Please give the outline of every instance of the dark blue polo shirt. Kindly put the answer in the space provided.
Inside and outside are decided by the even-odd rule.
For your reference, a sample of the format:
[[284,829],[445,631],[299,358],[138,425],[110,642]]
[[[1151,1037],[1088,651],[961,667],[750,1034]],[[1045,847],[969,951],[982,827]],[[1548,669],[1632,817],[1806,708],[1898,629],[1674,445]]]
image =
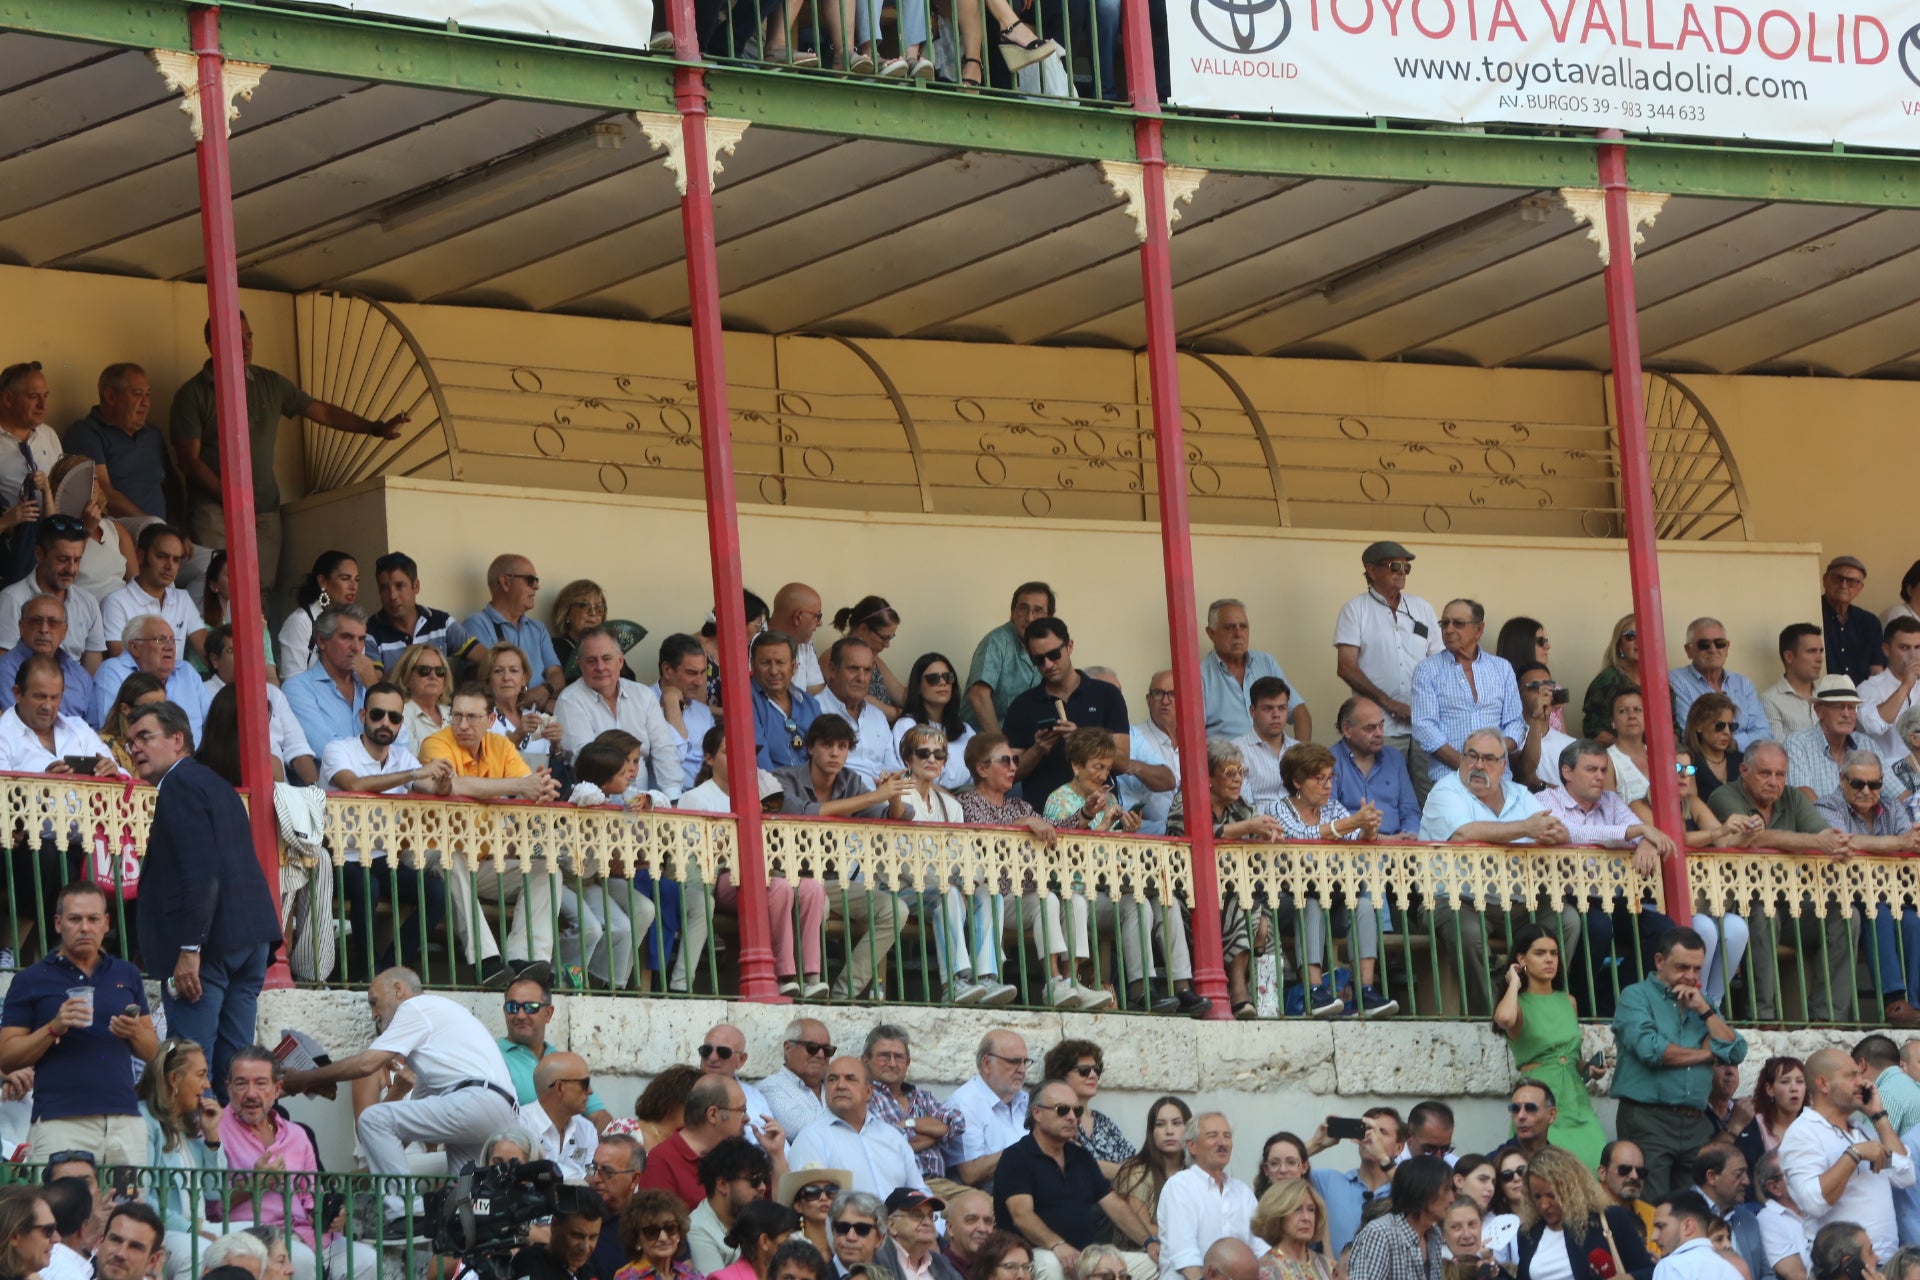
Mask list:
[[97,405],[92,412],[69,427],[62,441],[66,452],[84,455],[107,467],[113,487],[141,508],[146,515],[166,519],[167,513],[164,488],[168,464],[163,432],[151,422],[130,437],[124,430],[101,421]]
[[108,1022],[132,1004],[145,1014],[149,1009],[141,974],[131,963],[102,953],[90,978],[62,954],[56,951],[16,974],[0,1009],[0,1027],[37,1030],[54,1019],[70,988],[85,985],[95,988],[95,1020],[92,1027],[67,1031],[37,1062],[32,1117],[34,1121],[64,1119],[82,1116],[138,1114],[130,1043],[112,1034]]

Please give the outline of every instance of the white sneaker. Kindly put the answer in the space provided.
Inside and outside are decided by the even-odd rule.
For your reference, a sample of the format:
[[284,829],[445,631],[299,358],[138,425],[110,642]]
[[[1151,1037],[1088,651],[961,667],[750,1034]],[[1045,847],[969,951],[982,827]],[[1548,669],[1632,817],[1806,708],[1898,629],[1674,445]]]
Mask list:
[[970,979],[956,975],[951,980],[947,989],[947,1004],[958,1007],[966,1007],[980,1004],[986,993],[986,989]]
[[1045,990],[1045,1000],[1053,1009],[1062,1010],[1077,1007],[1078,1002],[1075,984],[1064,978],[1053,978],[1047,982]]
[[1013,1003],[1020,995],[1017,987],[989,978],[983,978],[980,983],[981,988],[984,993],[979,1003],[985,1007],[1000,1007]]
[[[783,996],[796,997],[801,994],[801,987],[798,981],[792,977],[779,982],[778,993]],[[682,989],[676,986],[676,990]]]
[[828,984],[822,980],[815,978],[806,981],[800,991],[800,998],[804,1000],[818,1000],[827,996],[830,989]]
[[1072,983],[1074,998],[1079,1008],[1084,1011],[1093,1011],[1111,1009],[1116,1006],[1115,996],[1107,990],[1088,987],[1076,980]]

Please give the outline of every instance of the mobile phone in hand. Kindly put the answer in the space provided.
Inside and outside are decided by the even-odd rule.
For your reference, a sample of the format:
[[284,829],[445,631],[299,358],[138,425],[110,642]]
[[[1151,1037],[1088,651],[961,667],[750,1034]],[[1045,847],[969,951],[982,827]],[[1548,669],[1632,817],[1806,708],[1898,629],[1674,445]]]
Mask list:
[[1356,1141],[1364,1139],[1367,1135],[1367,1124],[1363,1118],[1328,1117],[1327,1126],[1328,1136],[1335,1140],[1351,1139]]

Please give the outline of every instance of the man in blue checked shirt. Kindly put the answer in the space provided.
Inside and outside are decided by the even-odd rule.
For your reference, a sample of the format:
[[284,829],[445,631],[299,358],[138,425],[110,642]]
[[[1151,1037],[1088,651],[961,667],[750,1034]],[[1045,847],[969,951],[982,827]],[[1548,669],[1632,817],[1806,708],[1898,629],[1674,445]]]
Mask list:
[[1461,749],[1470,733],[1480,729],[1496,729],[1504,737],[1509,752],[1517,751],[1527,735],[1516,678],[1510,663],[1480,648],[1485,618],[1484,605],[1470,599],[1454,599],[1443,608],[1439,622],[1444,651],[1423,661],[1414,672],[1412,703],[1414,741],[1428,754],[1429,777],[1435,783],[1455,773],[1461,764]]

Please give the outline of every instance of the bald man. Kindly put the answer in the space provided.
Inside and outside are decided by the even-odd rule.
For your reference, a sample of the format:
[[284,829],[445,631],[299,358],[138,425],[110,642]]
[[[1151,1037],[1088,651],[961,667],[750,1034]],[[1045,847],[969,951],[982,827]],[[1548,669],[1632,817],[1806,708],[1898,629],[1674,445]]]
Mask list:
[[1258,1261],[1252,1249],[1242,1240],[1235,1238],[1222,1238],[1210,1247],[1204,1257],[1204,1280],[1256,1280],[1259,1273]]
[[554,1161],[566,1180],[584,1180],[600,1138],[587,1114],[588,1100],[592,1093],[590,1071],[584,1058],[571,1052],[550,1052],[534,1067],[535,1100],[520,1107],[519,1115],[528,1132],[539,1140],[544,1158]]
[[795,647],[793,685],[812,695],[817,695],[824,689],[826,680],[811,639],[824,620],[822,601],[817,591],[803,583],[793,582],[780,588],[771,607],[770,630],[781,631],[792,637]]
[[704,1073],[733,1079],[740,1085],[746,1101],[747,1113],[745,1137],[761,1146],[759,1135],[764,1126],[776,1125],[771,1105],[758,1088],[739,1076],[749,1057],[744,1034],[738,1027],[728,1023],[720,1023],[709,1029],[698,1048],[699,1068]]
[[448,629],[447,651],[468,663],[477,663],[486,650],[503,641],[514,644],[526,654],[531,667],[529,678],[540,677],[525,693],[537,709],[547,713],[565,683],[564,672],[548,631],[533,613],[541,580],[531,561],[519,554],[503,554],[492,560],[487,572],[489,604]]

